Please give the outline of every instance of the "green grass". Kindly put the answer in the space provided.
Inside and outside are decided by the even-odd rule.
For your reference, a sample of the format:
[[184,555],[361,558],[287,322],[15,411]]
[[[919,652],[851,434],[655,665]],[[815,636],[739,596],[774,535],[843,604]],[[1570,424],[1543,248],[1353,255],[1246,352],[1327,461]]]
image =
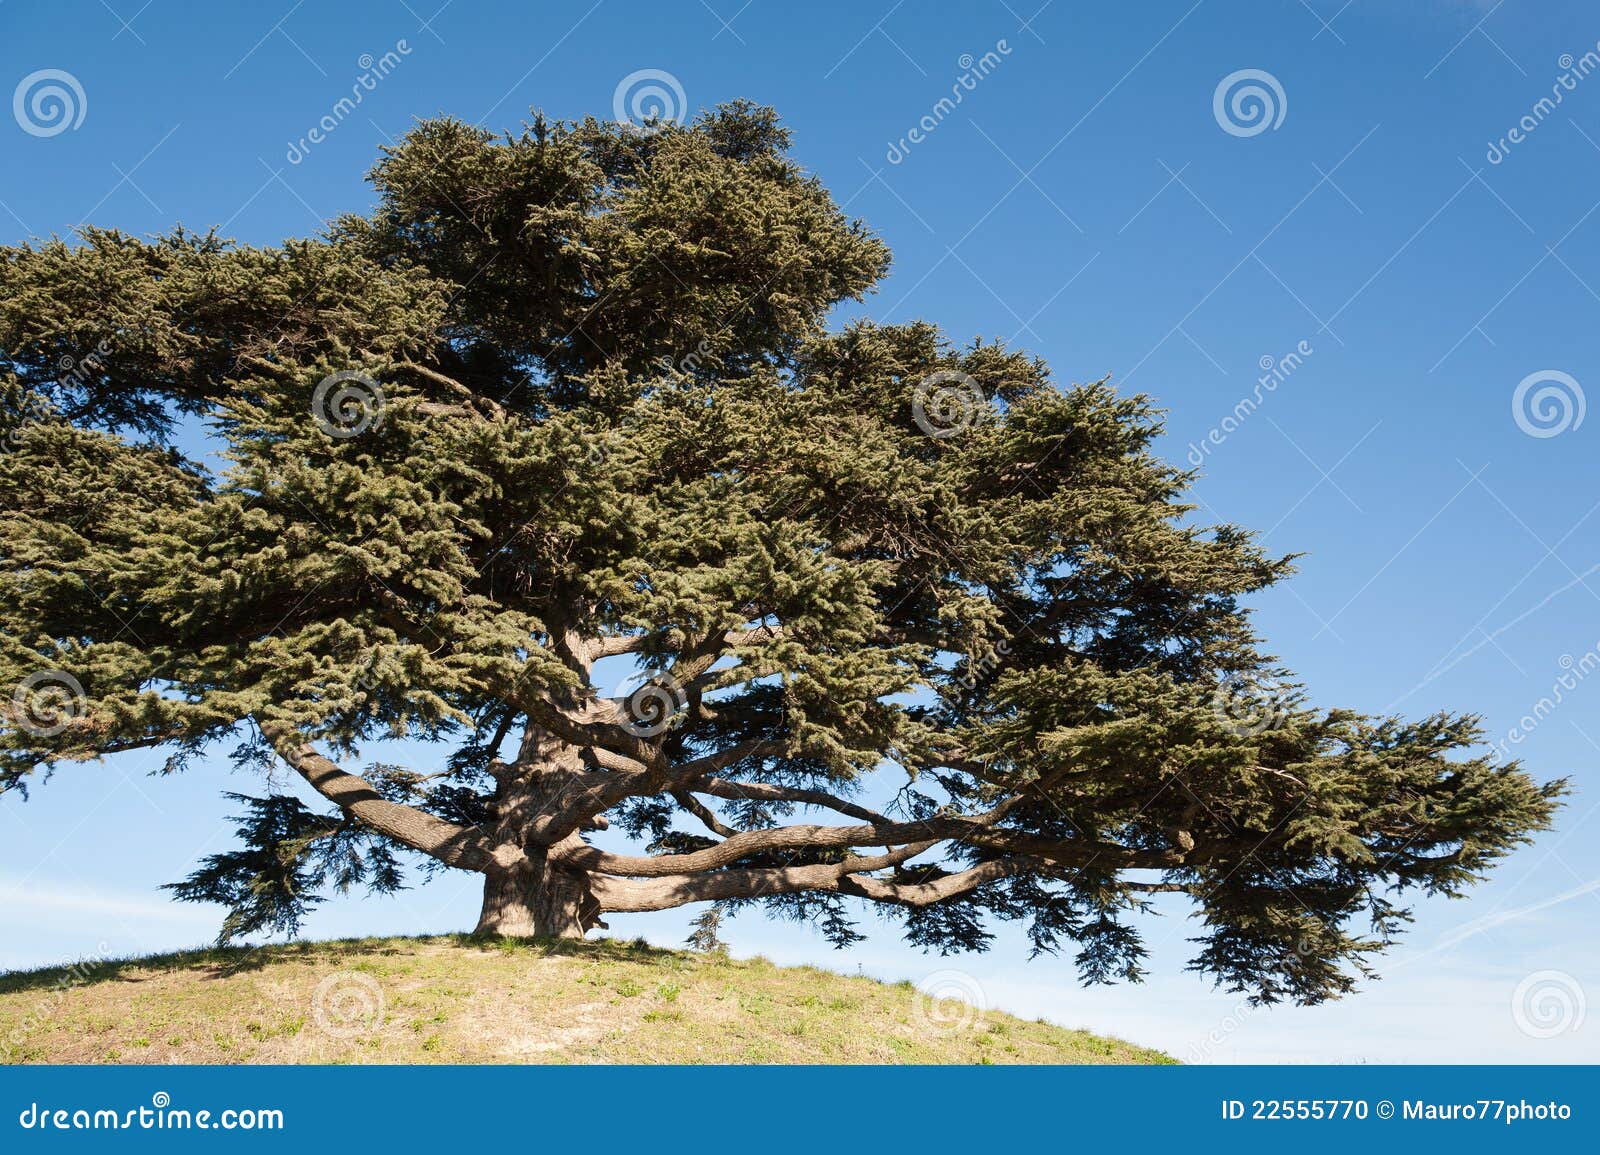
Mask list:
[[908,982],[889,985],[812,968],[654,949],[642,943],[499,940],[452,936],[301,943],[256,949],[208,950],[0,975],[0,1061],[15,1063],[983,1063],[1171,1063],[1166,1055],[1114,1039],[951,1002],[934,1005]]

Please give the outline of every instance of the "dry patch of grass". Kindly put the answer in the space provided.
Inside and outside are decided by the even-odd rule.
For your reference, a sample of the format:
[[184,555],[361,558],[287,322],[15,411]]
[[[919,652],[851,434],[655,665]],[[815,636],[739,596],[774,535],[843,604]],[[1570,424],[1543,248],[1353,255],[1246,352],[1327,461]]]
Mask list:
[[745,961],[654,949],[641,943],[496,940],[452,936],[303,943],[257,949],[201,951],[62,969],[0,974],[0,1061],[67,1063],[1167,1063],[1166,1055],[1117,1040],[948,1002],[935,1005],[908,983],[891,985],[807,967],[781,968],[761,959]]

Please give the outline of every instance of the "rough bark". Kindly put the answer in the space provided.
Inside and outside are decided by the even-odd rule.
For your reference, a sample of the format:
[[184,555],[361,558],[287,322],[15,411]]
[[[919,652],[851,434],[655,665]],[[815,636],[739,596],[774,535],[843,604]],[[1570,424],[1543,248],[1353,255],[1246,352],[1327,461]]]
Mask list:
[[420,851],[448,865],[470,870],[486,870],[498,864],[494,848],[478,829],[455,825],[414,807],[385,800],[367,780],[341,770],[335,763],[323,756],[291,728],[265,721],[261,728],[281,757],[324,797],[367,826],[407,846]]
[[599,906],[582,871],[564,870],[551,860],[551,854],[584,845],[576,831],[547,849],[533,843],[530,837],[539,817],[572,791],[585,772],[579,751],[556,735],[536,727],[529,727],[515,763],[496,765],[495,822],[492,836],[496,844],[516,853],[516,861],[508,865],[497,863],[485,871],[484,900],[476,932],[517,937],[582,938],[588,929],[601,925]]
[[580,939],[591,928],[605,925],[599,920],[600,909],[584,877],[555,869],[539,854],[524,860],[511,869],[496,868],[485,873],[483,906],[476,929],[477,933],[517,937],[546,937]]

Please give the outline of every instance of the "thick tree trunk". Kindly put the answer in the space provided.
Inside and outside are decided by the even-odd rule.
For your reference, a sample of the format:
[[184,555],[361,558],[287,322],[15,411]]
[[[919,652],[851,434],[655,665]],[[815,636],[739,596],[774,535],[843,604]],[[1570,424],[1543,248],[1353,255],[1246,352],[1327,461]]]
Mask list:
[[[582,873],[554,869],[542,848],[528,844],[527,836],[536,817],[564,799],[583,766],[578,750],[538,727],[528,727],[516,764],[495,764],[496,783],[494,841],[502,847],[517,847],[527,856],[514,867],[493,866],[485,872],[484,901],[476,932],[518,937],[534,936],[579,939],[592,927],[601,926],[599,905]],[[556,843],[552,850],[584,845],[576,832]]]
[[549,867],[539,860],[531,859],[510,870],[496,869],[486,874],[482,909],[476,933],[520,937],[547,937],[581,939],[590,927],[602,926],[598,904],[581,878]]

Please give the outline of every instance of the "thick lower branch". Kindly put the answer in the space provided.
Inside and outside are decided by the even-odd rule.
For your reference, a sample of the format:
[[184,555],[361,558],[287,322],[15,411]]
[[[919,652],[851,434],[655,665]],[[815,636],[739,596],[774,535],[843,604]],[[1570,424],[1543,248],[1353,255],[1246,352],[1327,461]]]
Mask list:
[[638,912],[668,909],[694,902],[753,898],[809,890],[839,890],[841,878],[898,865],[938,844],[929,840],[874,857],[851,857],[840,862],[792,867],[718,871],[700,875],[669,876],[642,882],[620,879],[601,874],[589,876],[590,890],[602,910],[609,912]]
[[316,751],[304,737],[291,728],[268,723],[261,728],[277,753],[321,795],[372,830],[454,867],[482,872],[511,862],[522,853],[515,848],[494,847],[486,834],[478,829],[456,825],[414,807],[384,799],[367,780],[344,771]]
[[1147,850],[1088,840],[1059,840],[994,826],[1008,804],[975,816],[943,816],[908,822],[847,826],[794,825],[744,832],[705,849],[688,853],[653,856],[617,855],[586,845],[563,849],[559,858],[567,866],[606,874],[648,878],[720,870],[756,854],[876,846],[893,847],[921,840],[958,840],[976,848],[1038,859],[1050,866],[1082,867],[1093,863],[1112,869],[1163,869],[1212,860],[1234,846],[1224,843]]
[[916,907],[928,906],[961,895],[988,883],[1023,872],[1027,868],[1024,862],[1014,859],[999,859],[982,863],[963,871],[946,875],[929,883],[897,883],[874,878],[852,875],[843,878],[838,889],[845,893],[878,901]]

